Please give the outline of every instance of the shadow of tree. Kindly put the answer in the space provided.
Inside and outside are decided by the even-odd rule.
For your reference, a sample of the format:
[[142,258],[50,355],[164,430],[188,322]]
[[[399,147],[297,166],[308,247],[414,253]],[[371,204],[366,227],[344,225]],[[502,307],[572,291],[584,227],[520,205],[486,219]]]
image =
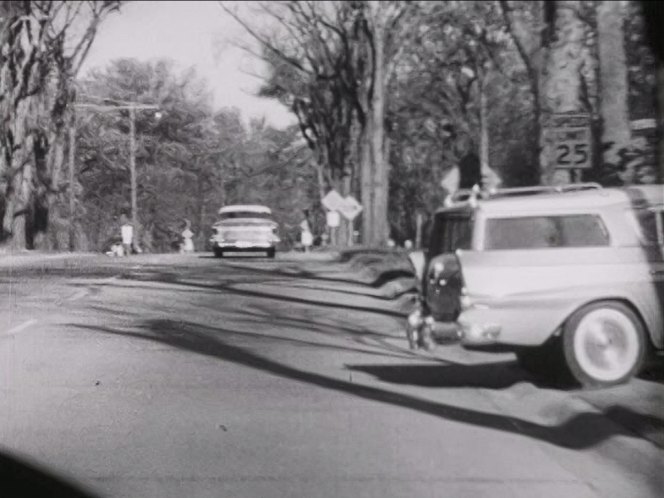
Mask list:
[[58,476],[35,464],[13,455],[5,451],[0,451],[0,497],[9,498],[95,498],[94,494]]
[[[235,283],[223,283],[213,284],[200,282],[184,281],[177,279],[173,279],[169,271],[163,277],[160,271],[154,271],[150,273],[143,272],[139,275],[133,275],[130,273],[123,275],[123,279],[165,283],[181,286],[211,290],[223,291],[242,296],[277,300],[300,304],[365,312],[397,317],[402,318],[406,316],[405,312],[394,310],[387,308],[382,309],[365,306],[356,306],[337,302],[325,301],[301,297],[289,296],[277,292],[273,293],[257,290],[241,289],[234,287]],[[247,283],[245,278],[241,283]]]
[[[413,359],[407,355],[411,352],[403,349],[400,354],[368,349],[331,344],[292,338],[255,332],[250,332],[235,330],[223,330],[226,336],[238,338],[247,338],[259,343],[267,344],[272,343],[278,343],[296,347],[344,352],[399,359]],[[132,336],[131,332],[124,330],[101,326],[94,326],[71,323],[66,326],[75,329],[90,330],[116,335],[125,335]],[[257,325],[264,323],[258,320],[247,320],[245,323]],[[445,360],[431,359],[431,360],[445,363]],[[187,327],[183,322],[182,327]],[[197,327],[208,328],[200,325]],[[417,357],[413,352],[412,356]]]
[[501,361],[501,362],[466,365],[457,363],[446,365],[439,364],[435,365],[406,364],[392,365],[346,365],[347,370],[363,372],[373,376],[382,381],[395,384],[437,388],[471,388],[506,389],[520,382],[534,382],[533,378],[526,372],[520,369],[515,361]]
[[360,289],[356,290],[346,287],[341,287],[325,286],[318,283],[313,284],[293,282],[289,284],[293,287],[305,289],[313,289],[321,291],[335,292],[346,295],[352,295],[365,296],[385,301],[391,301],[407,294],[414,294],[416,290],[414,283],[408,286],[404,286],[401,290],[393,292],[388,295],[384,295],[373,293],[369,293]]
[[[297,265],[279,266],[272,268],[261,268],[253,266],[235,265],[228,262],[224,262],[224,266],[239,270],[255,273],[291,278],[355,284],[366,285],[373,288],[378,288],[393,280],[400,278],[411,278],[415,279],[415,275],[410,269],[402,268],[389,269],[381,271],[374,269],[374,277],[370,280],[360,279],[358,270],[348,269],[335,269],[334,272],[330,271],[326,271],[321,276],[321,273],[304,269],[305,263],[301,263]],[[343,277],[333,277],[328,275],[331,273],[336,273],[343,274]]]
[[[592,412],[578,414],[557,425],[543,425],[516,417],[454,406],[380,388],[350,382],[295,368],[255,354],[243,348],[229,344],[220,338],[237,332],[220,327],[212,328],[189,322],[175,322],[168,320],[148,320],[141,326],[142,332],[131,332],[91,326],[87,328],[95,331],[161,343],[177,348],[259,370],[280,377],[318,387],[352,395],[357,397],[427,414],[446,420],[468,425],[530,437],[553,445],[576,450],[588,449],[616,436],[639,438],[637,434],[607,420],[606,413]],[[622,415],[640,419],[643,424],[662,424],[661,420],[635,412],[625,407],[611,407],[612,411],[620,411]]]

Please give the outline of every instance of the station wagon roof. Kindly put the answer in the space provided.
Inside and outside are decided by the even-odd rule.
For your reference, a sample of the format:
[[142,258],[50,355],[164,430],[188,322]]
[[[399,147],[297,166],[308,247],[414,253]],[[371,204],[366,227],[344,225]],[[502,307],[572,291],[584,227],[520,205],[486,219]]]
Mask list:
[[243,212],[256,213],[271,214],[270,208],[260,205],[231,205],[222,207],[217,214],[223,214],[233,212]]
[[478,199],[475,208],[466,203],[438,209],[435,213],[448,212],[461,212],[476,209],[499,213],[556,210],[580,210],[587,211],[593,208],[598,208],[618,204],[632,205],[643,204],[653,205],[664,204],[664,185],[641,185],[622,188],[612,188],[576,191],[561,193],[542,193],[534,195],[523,195],[485,199]]

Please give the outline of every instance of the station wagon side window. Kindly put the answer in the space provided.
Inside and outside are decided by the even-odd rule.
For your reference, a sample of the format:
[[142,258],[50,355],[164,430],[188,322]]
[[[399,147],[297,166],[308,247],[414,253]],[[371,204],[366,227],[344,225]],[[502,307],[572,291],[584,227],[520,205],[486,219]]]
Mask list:
[[604,224],[599,216],[588,214],[578,215],[532,216],[486,219],[485,250],[506,250],[552,248],[595,247],[608,246],[610,242],[609,234]]

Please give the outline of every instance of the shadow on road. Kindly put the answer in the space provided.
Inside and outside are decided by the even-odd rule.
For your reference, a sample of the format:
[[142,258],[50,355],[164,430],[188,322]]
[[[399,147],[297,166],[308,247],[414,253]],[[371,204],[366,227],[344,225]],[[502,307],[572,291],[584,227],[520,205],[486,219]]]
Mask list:
[[[296,347],[343,352],[400,359],[407,359],[420,358],[416,355],[406,350],[398,350],[394,352],[382,351],[353,347],[343,346],[280,336],[235,330],[223,330],[228,337],[245,338],[255,341],[256,344],[263,343],[279,343]],[[75,324],[67,324],[67,328],[72,328],[115,335],[122,335],[133,336],[132,332],[101,326]],[[218,332],[220,329],[213,329],[200,325],[195,326],[200,329],[207,329],[212,333]],[[248,324],[254,323],[259,326],[262,322],[249,320]],[[448,361],[431,358],[431,361],[437,361],[443,363]],[[187,326],[186,322],[179,325],[186,331]],[[105,311],[102,308],[97,311]],[[308,329],[313,332],[317,331]]]
[[533,380],[526,372],[519,368],[515,361],[504,361],[500,362],[469,365],[460,364],[440,365],[415,365],[411,364],[393,365],[346,365],[347,370],[364,372],[371,375],[384,382],[402,385],[411,385],[436,388],[472,388],[505,389],[521,382],[532,382]]
[[392,269],[378,272],[370,281],[366,281],[357,277],[358,272],[353,270],[340,271],[336,269],[335,273],[348,273],[352,274],[344,277],[334,277],[322,275],[300,268],[296,270],[290,268],[286,271],[282,268],[273,268],[267,269],[228,264],[230,268],[256,273],[267,274],[282,277],[344,283],[351,283],[365,285],[374,288],[378,288],[393,280],[401,278],[414,278],[413,271],[402,269]]
[[459,407],[381,388],[359,384],[298,369],[258,355],[241,347],[229,344],[220,338],[237,332],[220,327],[205,327],[189,322],[175,322],[168,320],[147,320],[140,328],[141,332],[135,332],[89,327],[91,330],[166,344],[173,347],[259,370],[280,377],[386,404],[431,415],[448,421],[525,436],[554,445],[575,450],[588,449],[616,436],[639,438],[636,434],[607,419],[610,411],[619,412],[622,417],[628,416],[632,420],[639,419],[641,424],[662,425],[662,420],[637,413],[628,407],[614,406],[604,412],[592,411],[578,414],[556,425],[545,425],[512,416]]
[[139,275],[125,274],[122,278],[128,280],[134,280],[151,282],[166,283],[173,285],[211,290],[222,291],[241,296],[276,300],[305,305],[359,311],[403,318],[407,313],[390,309],[383,309],[364,306],[356,306],[348,304],[284,295],[278,293],[278,289],[273,293],[257,290],[239,289],[232,284],[221,283],[215,284],[188,281],[184,282],[174,278],[171,272],[163,274],[157,271],[148,273],[143,272]]
[[4,451],[0,451],[0,495],[4,498],[97,498],[95,495],[64,479],[56,476],[42,467],[19,458]]
[[640,374],[639,377],[644,380],[664,384],[664,358],[660,357],[658,364],[651,365]]
[[[333,282],[361,284],[376,288],[380,287],[393,280],[401,278],[415,278],[414,274],[404,261],[401,268],[396,260],[392,268],[389,261],[384,261],[382,257],[375,255],[357,266],[347,265],[339,267],[338,263],[348,263],[351,258],[343,258],[337,263],[334,270],[325,270],[323,276],[320,272],[306,270],[303,266],[311,265],[318,266],[333,262],[307,261],[300,261],[296,263],[281,264],[268,268],[263,268],[238,264],[233,264],[229,261],[224,261],[224,267],[247,272],[282,277]],[[357,278],[362,275],[360,269],[368,270],[370,279]],[[339,274],[344,276],[334,277],[329,274]]]

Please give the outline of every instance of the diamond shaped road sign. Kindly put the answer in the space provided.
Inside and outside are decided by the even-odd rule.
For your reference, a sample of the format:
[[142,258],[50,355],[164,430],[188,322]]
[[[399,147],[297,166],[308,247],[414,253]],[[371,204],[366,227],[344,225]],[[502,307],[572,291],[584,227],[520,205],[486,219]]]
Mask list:
[[331,211],[337,211],[347,219],[352,221],[363,209],[362,207],[356,199],[350,195],[344,198],[336,190],[331,190],[321,201],[324,207]]
[[321,201],[324,207],[331,211],[340,211],[340,207],[344,204],[344,198],[335,190],[331,190]]
[[351,221],[364,209],[355,198],[349,195],[344,200],[344,205],[338,210],[347,220]]

